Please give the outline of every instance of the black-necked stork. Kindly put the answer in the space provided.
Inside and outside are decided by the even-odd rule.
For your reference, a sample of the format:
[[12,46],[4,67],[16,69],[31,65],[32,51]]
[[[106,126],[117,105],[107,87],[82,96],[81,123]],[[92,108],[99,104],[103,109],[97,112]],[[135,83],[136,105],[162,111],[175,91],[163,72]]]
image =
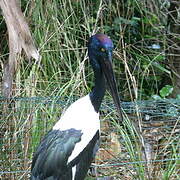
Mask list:
[[84,180],[88,170],[98,148],[100,132],[99,110],[101,103],[105,93],[106,87],[105,88],[106,80],[115,104],[120,113],[120,103],[117,91],[116,84],[112,68],[112,58],[113,44],[111,40],[107,35],[101,34],[95,34],[89,39],[88,48],[88,53],[91,65],[93,69],[95,77],[95,85],[92,91],[86,96],[81,98],[72,104],[70,106],[55,125],[51,131],[44,137],[36,151],[33,158],[31,170],[31,180]]

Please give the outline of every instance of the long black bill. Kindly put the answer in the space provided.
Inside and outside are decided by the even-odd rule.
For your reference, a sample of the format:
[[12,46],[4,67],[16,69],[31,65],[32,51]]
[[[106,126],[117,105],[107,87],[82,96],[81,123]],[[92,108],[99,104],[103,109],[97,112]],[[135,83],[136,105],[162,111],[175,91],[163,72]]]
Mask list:
[[121,108],[120,101],[117,89],[114,73],[112,67],[112,62],[110,58],[108,59],[103,59],[105,60],[101,63],[102,67],[102,70],[104,74],[108,85],[115,105],[120,116],[120,123],[122,123],[123,119],[122,111]]

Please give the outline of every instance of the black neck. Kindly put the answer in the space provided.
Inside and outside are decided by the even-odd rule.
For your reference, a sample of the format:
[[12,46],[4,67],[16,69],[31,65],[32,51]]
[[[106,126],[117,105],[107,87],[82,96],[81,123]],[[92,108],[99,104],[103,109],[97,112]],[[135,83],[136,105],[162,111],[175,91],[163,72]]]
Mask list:
[[90,94],[90,99],[93,106],[96,112],[99,112],[100,106],[105,93],[105,81],[104,76],[102,72],[103,71],[96,71],[94,72],[95,78],[95,85],[91,93]]

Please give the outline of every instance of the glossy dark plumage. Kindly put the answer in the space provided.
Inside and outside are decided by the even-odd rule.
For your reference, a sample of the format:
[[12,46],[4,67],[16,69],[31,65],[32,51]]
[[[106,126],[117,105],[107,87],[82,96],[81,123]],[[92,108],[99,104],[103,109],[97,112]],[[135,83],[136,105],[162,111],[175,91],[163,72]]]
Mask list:
[[81,98],[72,104],[66,111],[62,116],[60,120],[56,123],[52,130],[44,137],[36,151],[33,158],[31,170],[31,180],[83,180],[86,176],[88,170],[98,148],[99,142],[100,121],[99,120],[99,109],[103,98],[105,93],[105,79],[106,79],[111,93],[114,101],[118,109],[120,109],[119,99],[115,82],[114,75],[112,69],[112,59],[113,43],[106,35],[102,34],[96,34],[90,38],[88,45],[88,53],[91,65],[93,69],[95,78],[95,85],[91,93]]
[[[34,179],[44,179],[47,177],[51,177],[53,173],[53,178],[55,179],[59,177],[61,175],[67,174],[67,175],[72,173],[65,173],[66,171],[66,165],[68,158],[71,154],[74,148],[75,144],[81,140],[82,133],[81,132],[74,129],[70,129],[66,131],[64,131],[54,130],[49,132],[43,139],[40,144],[34,156],[32,163],[32,174],[34,175]],[[73,175],[69,175],[70,178]],[[58,169],[56,168],[59,167]],[[33,180],[33,176],[32,179]]]

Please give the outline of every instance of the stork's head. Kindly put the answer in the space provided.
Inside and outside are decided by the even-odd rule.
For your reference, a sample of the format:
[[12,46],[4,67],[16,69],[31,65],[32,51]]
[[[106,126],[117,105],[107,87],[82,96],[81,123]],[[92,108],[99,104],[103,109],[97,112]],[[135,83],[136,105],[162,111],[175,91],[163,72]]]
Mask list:
[[90,60],[90,62],[94,70],[97,70],[102,68],[101,65],[103,62],[110,61],[111,63],[112,59],[112,55],[113,47],[114,47],[112,41],[107,35],[103,34],[96,34],[90,37],[92,38],[89,39],[88,48],[88,53]]
[[112,94],[113,99],[118,111],[122,117],[120,106],[120,102],[117,89],[113,71],[112,66],[112,52],[114,47],[112,41],[107,35],[103,34],[96,34],[92,36],[91,36],[89,40],[88,47],[88,53],[90,60],[90,62],[96,75],[103,74],[104,74],[106,80],[110,90],[111,96]]

